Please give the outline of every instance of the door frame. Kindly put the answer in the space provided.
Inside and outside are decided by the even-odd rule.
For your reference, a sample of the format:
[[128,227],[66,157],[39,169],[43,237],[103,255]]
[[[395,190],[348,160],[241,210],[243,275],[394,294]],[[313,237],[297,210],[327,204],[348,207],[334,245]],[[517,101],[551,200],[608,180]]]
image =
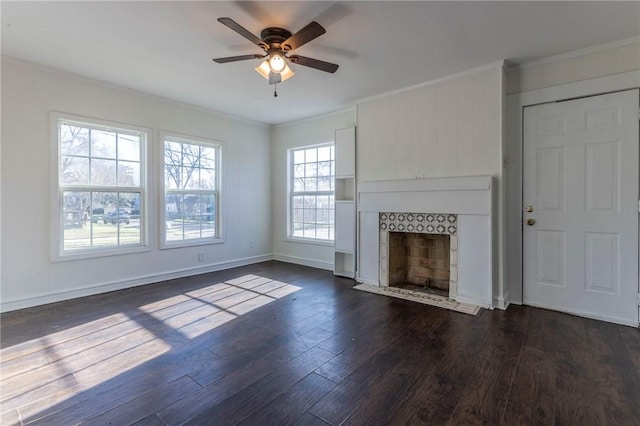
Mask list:
[[507,142],[504,147],[504,153],[506,161],[505,173],[506,227],[506,242],[505,253],[507,292],[505,296],[509,303],[523,304],[523,231],[522,227],[523,185],[523,119],[525,107],[540,104],[598,95],[614,92],[640,88],[640,70],[612,75],[514,94],[506,96],[506,138]]

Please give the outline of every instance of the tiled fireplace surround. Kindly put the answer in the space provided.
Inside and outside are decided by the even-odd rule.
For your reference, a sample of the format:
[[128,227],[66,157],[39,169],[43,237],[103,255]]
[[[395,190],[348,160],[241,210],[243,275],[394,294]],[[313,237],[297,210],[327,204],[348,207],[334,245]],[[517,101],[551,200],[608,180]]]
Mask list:
[[463,177],[362,182],[358,190],[358,255],[358,268],[356,280],[360,283],[385,287],[389,285],[388,255],[389,243],[389,231],[399,231],[450,235],[450,269],[449,298],[459,302],[475,304],[487,308],[493,307],[494,267],[493,203],[492,180],[490,176]]

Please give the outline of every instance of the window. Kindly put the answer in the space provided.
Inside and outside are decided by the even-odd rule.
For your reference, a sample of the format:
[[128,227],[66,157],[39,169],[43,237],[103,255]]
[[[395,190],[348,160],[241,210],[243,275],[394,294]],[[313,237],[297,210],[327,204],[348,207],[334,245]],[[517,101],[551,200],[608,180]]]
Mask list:
[[163,246],[170,247],[207,243],[219,241],[219,200],[220,177],[219,172],[220,146],[210,142],[193,140],[167,134],[163,134],[164,206],[163,211],[164,219]]
[[289,186],[290,190],[290,216],[289,237],[325,241],[334,241],[334,145],[332,143],[289,150],[290,178]]
[[54,228],[54,242],[57,246],[55,257],[81,255],[128,250],[145,246],[144,222],[145,200],[144,172],[147,132],[131,128],[127,129],[104,123],[81,121],[66,117],[55,116],[57,131],[57,180],[56,209],[58,213],[53,217],[57,224]]

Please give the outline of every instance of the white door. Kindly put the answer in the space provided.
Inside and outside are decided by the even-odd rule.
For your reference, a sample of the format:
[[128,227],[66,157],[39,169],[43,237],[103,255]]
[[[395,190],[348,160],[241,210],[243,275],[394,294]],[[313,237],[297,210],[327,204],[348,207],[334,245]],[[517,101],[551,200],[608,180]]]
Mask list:
[[638,114],[639,94],[638,89],[556,103],[545,104],[524,108],[523,207],[523,260],[524,274],[523,303],[624,324],[637,325],[639,320],[638,297],[639,119]]

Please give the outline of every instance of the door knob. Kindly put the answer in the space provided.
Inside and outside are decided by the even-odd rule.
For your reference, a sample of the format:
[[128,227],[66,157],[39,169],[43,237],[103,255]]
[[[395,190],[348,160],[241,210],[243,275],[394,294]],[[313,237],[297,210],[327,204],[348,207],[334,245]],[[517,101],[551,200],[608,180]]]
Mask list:
[[525,223],[529,226],[531,226],[535,224],[537,220],[530,218],[528,219],[527,219]]

